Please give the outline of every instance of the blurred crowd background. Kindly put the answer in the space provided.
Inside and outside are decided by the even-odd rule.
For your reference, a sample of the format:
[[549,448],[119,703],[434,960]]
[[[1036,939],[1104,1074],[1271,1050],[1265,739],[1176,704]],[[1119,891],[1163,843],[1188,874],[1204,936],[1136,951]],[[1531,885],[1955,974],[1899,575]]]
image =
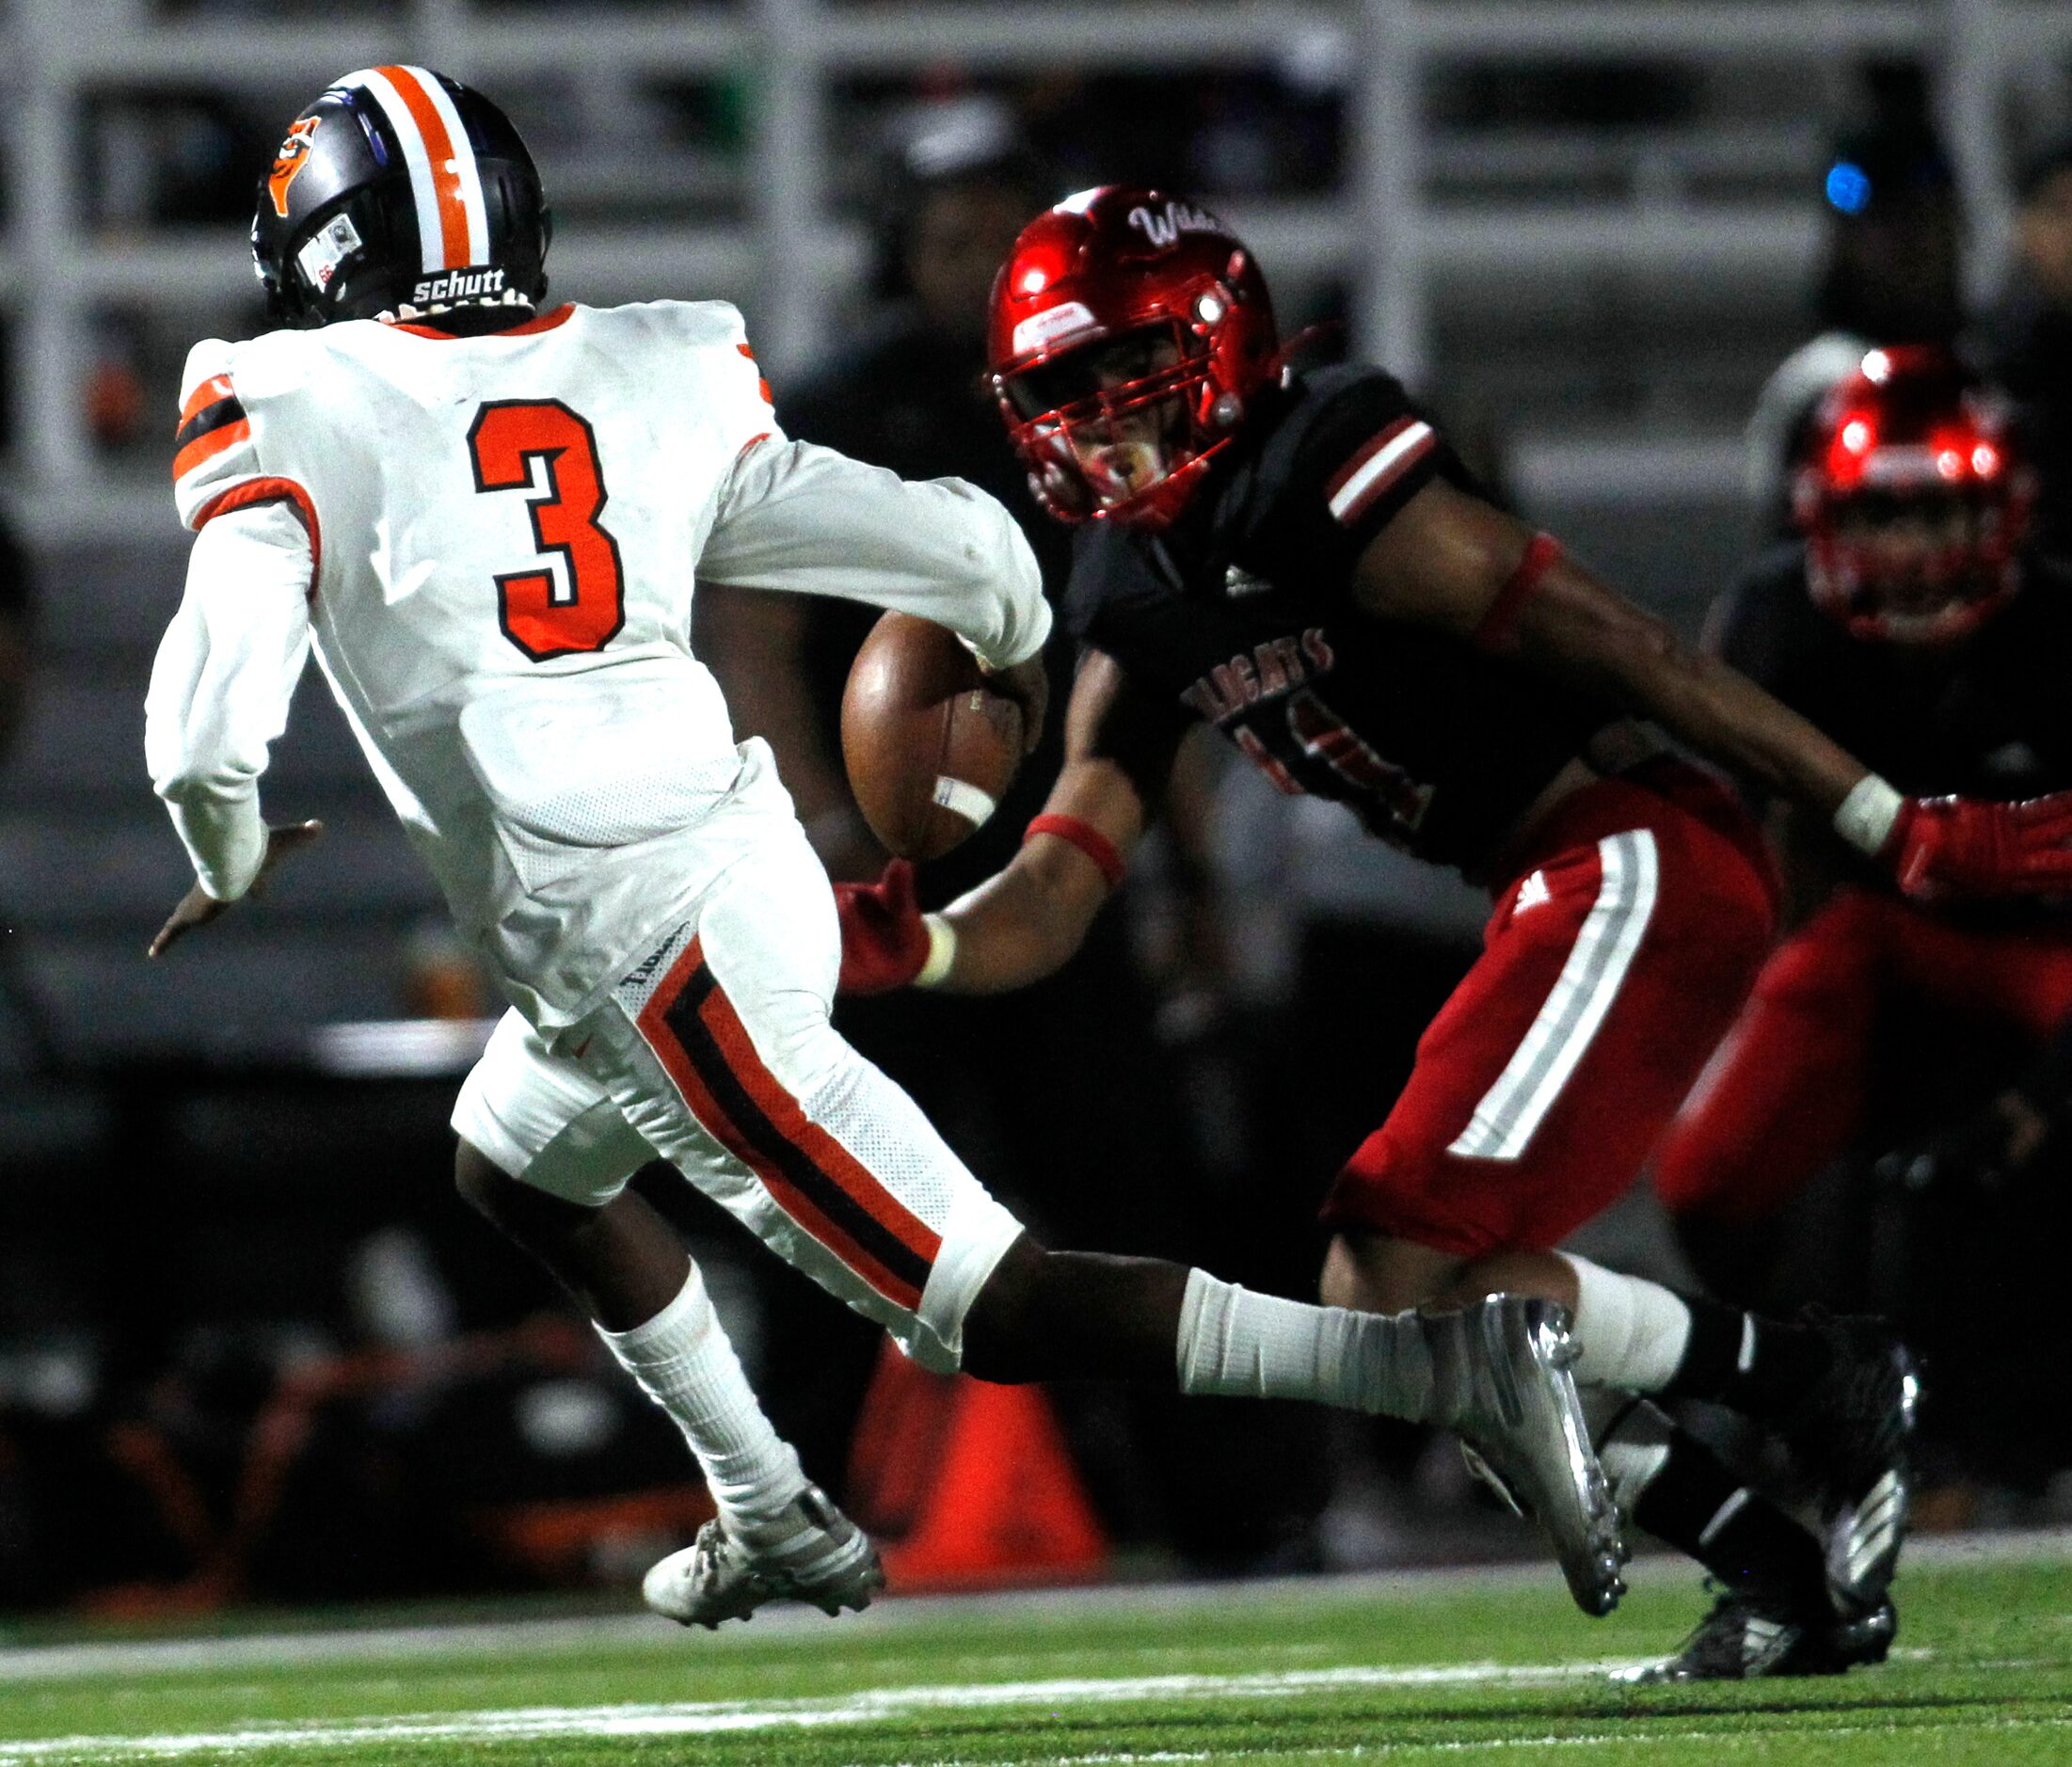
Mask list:
[[[1092,182],[1156,181],[1218,207],[1256,247],[1289,330],[1385,362],[1415,386],[1493,486],[1625,591],[1693,633],[1746,561],[1783,533],[1791,452],[1812,401],[1872,343],[1953,343],[2012,389],[2042,482],[2037,545],[2064,549],[2072,444],[2072,13],[2026,4],[1110,4],[587,3],[16,0],[0,23],[0,423],[11,537],[0,552],[0,1608],[152,1613],[218,1604],[622,1584],[709,1514],[671,1427],[612,1373],[572,1312],[453,1195],[447,1108],[499,1006],[472,969],[313,675],[265,787],[273,819],[321,815],[329,833],[266,902],[152,966],[142,947],[188,880],[140,759],[142,689],[185,556],[164,470],[186,344],[262,326],[244,243],[255,185],[287,119],[337,72],[389,59],[430,63],[493,92],[531,141],[555,210],[554,293],[585,301],[722,294],[744,308],[788,430],[916,476],[964,475],[1011,502],[1055,581],[1067,549],[1028,501],[977,379],[985,289],[1013,232],[1044,203]],[[841,1021],[1043,1236],[1183,1257],[1279,1293],[1308,1294],[1321,1246],[1313,1212],[1337,1163],[1387,1111],[1423,1027],[1475,949],[1482,899],[1381,850],[1329,804],[1284,799],[1203,743],[1167,830],[1078,961],[1038,990],[983,1003],[904,996],[845,1007]],[[1219,1408],[1071,1391],[1003,1422],[886,1375],[871,1330],[763,1254],[664,1170],[639,1182],[691,1234],[771,1412],[853,1514],[917,1541],[913,1583],[1178,1567],[1203,1571],[1406,1563],[1515,1546],[1442,1444],[1289,1409],[1242,1426]],[[1895,1313],[1928,1354],[1928,1522],[2072,1522],[2067,1328],[2054,1269],[2072,1151],[2036,1083],[2037,1035],[1898,997],[1879,1022],[1872,1103],[1809,1187],[1752,1225],[1673,1224],[1645,1186],[1593,1234],[1592,1255],[1777,1306],[1809,1300]],[[766,732],[830,872],[864,879],[884,862],[847,799],[832,721],[864,617],[849,608],[715,593],[700,600],[698,639],[746,732]],[[923,876],[931,906],[1001,863],[1057,765],[1055,738],[988,833]],[[950,1517],[937,1474],[959,1452],[1020,1476]],[[2026,1085],[2044,1128],[2010,1147],[2002,1099]]]

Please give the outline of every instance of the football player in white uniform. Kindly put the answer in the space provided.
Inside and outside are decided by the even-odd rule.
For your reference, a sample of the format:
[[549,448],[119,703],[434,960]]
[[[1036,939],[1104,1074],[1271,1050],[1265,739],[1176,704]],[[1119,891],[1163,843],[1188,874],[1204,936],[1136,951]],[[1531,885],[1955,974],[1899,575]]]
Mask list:
[[[236,900],[307,832],[266,829],[256,785],[311,648],[405,826],[517,1011],[461,1101],[463,1188],[582,1297],[615,1352],[704,1453],[725,1507],[709,1538],[656,1568],[646,1593],[660,1611],[709,1622],[778,1594],[859,1606],[876,1579],[868,1543],[807,1488],[755,1408],[682,1249],[623,1182],[651,1149],[927,1366],[1000,1380],[1095,1377],[1174,1382],[1189,1393],[1302,1398],[1457,1427],[1547,1525],[1579,1604],[1601,1613],[1617,1601],[1623,1547],[1576,1405],[1565,1313],[1552,1303],[1499,1297],[1458,1313],[1384,1316],[1264,1297],[1170,1263],[1043,1250],[965,1170],[901,1090],[849,1047],[828,1022],[839,952],[833,897],[759,740],[735,744],[720,692],[689,645],[693,581],[840,595],[926,615],[955,630],[1038,725],[1048,616],[1027,545],[1000,507],[956,480],[914,485],[778,434],[737,312],[720,302],[544,307],[547,217],[533,163],[508,120],[484,97],[424,69],[388,65],[344,75],[298,117],[260,191],[252,247],[281,328],[243,343],[201,342],[189,358],[174,466],[177,501],[195,537],[183,600],[162,645],[147,705],[147,758],[199,878],[153,944],[158,952]],[[740,1502],[734,1475],[792,1499],[780,1515]]]

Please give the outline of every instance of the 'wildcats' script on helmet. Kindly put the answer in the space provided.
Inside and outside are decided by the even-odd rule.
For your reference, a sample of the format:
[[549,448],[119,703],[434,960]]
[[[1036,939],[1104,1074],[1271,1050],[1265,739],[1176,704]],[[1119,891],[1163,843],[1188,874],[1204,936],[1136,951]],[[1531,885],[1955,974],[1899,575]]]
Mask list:
[[1221,232],[1225,231],[1219,221],[1203,210],[1184,200],[1169,199],[1159,211],[1142,205],[1132,208],[1127,216],[1128,224],[1141,231],[1155,247],[1167,247],[1175,243],[1184,232]]

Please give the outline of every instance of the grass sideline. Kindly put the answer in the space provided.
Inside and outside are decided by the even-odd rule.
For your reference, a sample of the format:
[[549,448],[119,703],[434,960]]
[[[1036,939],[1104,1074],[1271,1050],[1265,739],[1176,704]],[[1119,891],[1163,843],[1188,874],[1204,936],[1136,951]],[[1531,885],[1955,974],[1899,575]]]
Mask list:
[[883,1603],[866,1616],[773,1615],[707,1636],[625,1616],[110,1643],[79,1641],[0,1653],[0,1767],[169,1760],[275,1767],[680,1763],[949,1767],[960,1763],[1305,1762],[1640,1764],[2022,1767],[2072,1760],[2072,1549],[2048,1540],[1937,1544],[1903,1575],[1901,1648],[1888,1666],[1838,1679],[1648,1690],[1614,1685],[1607,1668],[1667,1649],[1703,1608],[1694,1580],[1666,1563],[1645,1566],[1619,1615],[1595,1625],[1573,1613],[1552,1572],[1402,1576]]

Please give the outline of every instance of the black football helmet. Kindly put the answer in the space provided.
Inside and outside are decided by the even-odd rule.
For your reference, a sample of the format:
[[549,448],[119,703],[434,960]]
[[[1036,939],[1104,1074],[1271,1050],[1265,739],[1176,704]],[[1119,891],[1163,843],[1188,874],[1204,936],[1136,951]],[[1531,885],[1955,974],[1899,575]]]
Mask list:
[[295,119],[260,187],[251,236],[255,266],[276,321],[309,327],[344,319],[423,317],[466,306],[536,306],[547,287],[544,261],[552,231],[534,164],[514,126],[491,100],[446,76],[416,66],[392,65],[360,70],[338,79]]

